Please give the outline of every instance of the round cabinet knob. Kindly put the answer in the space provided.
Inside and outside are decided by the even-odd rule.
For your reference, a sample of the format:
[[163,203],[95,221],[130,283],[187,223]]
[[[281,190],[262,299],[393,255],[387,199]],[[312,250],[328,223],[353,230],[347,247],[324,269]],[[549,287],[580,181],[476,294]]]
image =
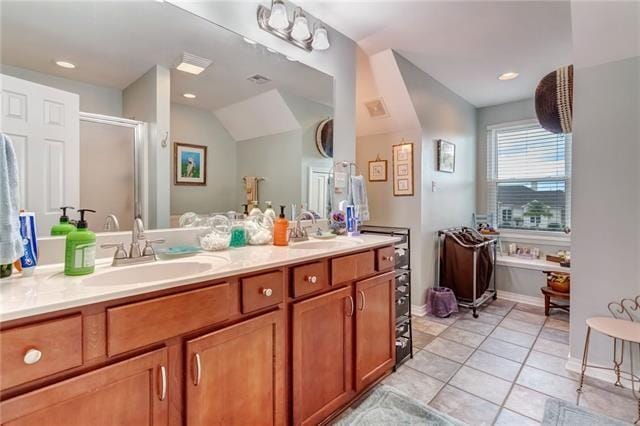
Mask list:
[[384,260],[388,261],[392,261],[393,259],[393,257],[391,256],[384,256]]
[[308,276],[306,279],[309,283],[314,284],[317,282],[317,276]]
[[262,290],[262,294],[268,297],[269,297],[273,294],[273,290],[270,288],[266,288]]
[[25,364],[30,365],[37,363],[41,359],[42,355],[42,352],[36,349],[29,349],[25,354],[23,359]]

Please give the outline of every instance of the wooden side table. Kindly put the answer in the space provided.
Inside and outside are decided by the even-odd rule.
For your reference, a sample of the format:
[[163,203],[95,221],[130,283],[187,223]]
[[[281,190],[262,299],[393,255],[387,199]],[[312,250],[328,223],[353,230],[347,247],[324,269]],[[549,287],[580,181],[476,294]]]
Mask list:
[[565,300],[570,301],[570,293],[565,293],[554,291],[551,287],[545,286],[546,287],[541,287],[541,291],[544,296],[545,300],[545,315],[549,317],[549,312],[551,308],[561,309],[567,312],[571,311],[569,305],[561,304],[556,303],[551,300],[551,297]]

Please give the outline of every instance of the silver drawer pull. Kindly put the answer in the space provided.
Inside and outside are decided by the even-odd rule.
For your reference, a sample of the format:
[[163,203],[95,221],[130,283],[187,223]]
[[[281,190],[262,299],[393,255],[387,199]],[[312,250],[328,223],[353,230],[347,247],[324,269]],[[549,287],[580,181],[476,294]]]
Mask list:
[[262,294],[267,297],[268,297],[272,296],[273,292],[274,291],[270,288],[265,288],[262,290]]
[[42,352],[36,349],[29,349],[25,354],[23,360],[25,364],[30,365],[35,364],[41,360],[42,356]]
[[392,256],[383,256],[383,260],[387,261],[391,261],[395,258]]
[[160,394],[159,397],[160,401],[164,401],[166,399],[167,391],[167,378],[166,369],[164,366],[160,366],[161,384]]
[[308,276],[304,279],[308,282],[312,284],[318,283],[317,282],[317,276]]
[[194,357],[194,363],[195,369],[194,376],[194,385],[197,386],[200,384],[201,380],[201,359],[199,354],[195,352]]

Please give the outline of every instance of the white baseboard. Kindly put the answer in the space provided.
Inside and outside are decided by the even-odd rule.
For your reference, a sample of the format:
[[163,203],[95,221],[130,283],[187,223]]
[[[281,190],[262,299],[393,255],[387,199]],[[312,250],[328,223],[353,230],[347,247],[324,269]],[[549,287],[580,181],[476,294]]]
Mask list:
[[542,297],[532,296],[509,292],[498,289],[498,298],[508,300],[514,302],[544,307],[544,298]]
[[[604,381],[612,384],[616,382],[616,374],[612,370],[608,370],[597,368],[586,368],[585,376]],[[565,368],[570,371],[578,374],[582,374],[581,373],[582,360],[570,357],[569,357],[567,362]],[[631,384],[630,380],[623,378],[622,377],[621,382],[626,388],[630,388]],[[609,368],[612,366],[601,366]]]
[[411,308],[411,315],[421,317],[426,316],[427,312],[426,308],[426,304],[422,305],[412,305]]

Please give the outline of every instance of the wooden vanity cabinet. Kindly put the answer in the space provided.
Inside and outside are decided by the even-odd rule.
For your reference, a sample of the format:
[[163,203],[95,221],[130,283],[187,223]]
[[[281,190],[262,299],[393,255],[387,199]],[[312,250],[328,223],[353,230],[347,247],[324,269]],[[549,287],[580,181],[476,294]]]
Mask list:
[[355,317],[356,327],[355,367],[356,371],[355,387],[358,393],[384,375],[395,363],[395,289],[394,282],[395,274],[391,272],[355,283],[356,297],[356,313]]
[[168,421],[167,358],[167,349],[161,349],[140,356],[125,360],[19,396],[0,403],[0,411],[3,425],[63,425],[67,426],[138,425],[166,425]]
[[205,335],[187,342],[186,346],[187,368],[185,373],[186,387],[186,422],[188,426],[201,425],[282,425],[286,423],[285,393],[285,350],[283,316],[282,311],[275,311]]
[[305,424],[317,424],[349,401],[354,394],[352,371],[352,332],[355,307],[350,286],[293,304],[292,312],[292,343],[293,421],[294,425]]

